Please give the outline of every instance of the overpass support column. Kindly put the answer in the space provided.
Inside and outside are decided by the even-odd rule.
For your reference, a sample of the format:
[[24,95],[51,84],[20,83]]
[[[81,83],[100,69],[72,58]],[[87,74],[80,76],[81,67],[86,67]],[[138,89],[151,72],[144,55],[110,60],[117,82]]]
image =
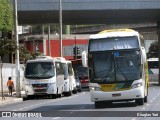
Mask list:
[[62,29],[62,33],[65,34],[70,34],[70,25],[63,25]]
[[159,65],[159,72],[158,83],[160,86],[160,22],[157,23],[157,27],[158,41],[158,51]]

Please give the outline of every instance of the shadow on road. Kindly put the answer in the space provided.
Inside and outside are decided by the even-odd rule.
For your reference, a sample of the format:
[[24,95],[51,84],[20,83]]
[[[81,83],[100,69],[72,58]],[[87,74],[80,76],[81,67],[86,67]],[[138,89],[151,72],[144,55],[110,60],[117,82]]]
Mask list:
[[50,111],[65,110],[81,110],[81,108],[90,109],[94,108],[93,107],[93,104],[73,104],[75,105],[70,104],[68,105],[55,105],[47,106],[43,106],[30,110],[31,111]]
[[[123,107],[134,107],[137,105],[133,102],[128,102],[124,103],[114,103],[111,105],[109,106],[105,106],[105,105],[101,108],[107,108],[109,109],[103,109],[101,110],[95,109],[94,104],[76,104],[72,105],[74,104],[66,105],[57,105],[45,106],[39,107],[28,111],[31,112],[41,112],[43,115],[43,117],[50,117],[48,116],[55,117],[98,117],[96,116],[107,117],[105,116],[115,117],[115,115],[121,116],[125,116],[126,115],[126,111],[114,111],[113,109],[111,110],[110,108],[122,108],[123,110]],[[128,114],[128,111],[127,112]]]
[[102,102],[102,105],[101,103],[99,107],[98,108],[98,109],[105,108],[120,108],[131,107],[135,107],[138,105],[133,101],[131,102],[109,102],[111,103],[106,102]]
[[[95,109],[95,108],[94,104],[70,104],[66,105],[53,105],[43,106],[30,110],[31,111],[66,111],[70,110],[68,111],[72,111],[79,110],[77,111],[86,110],[91,110]],[[104,103],[100,108],[107,108],[105,109],[109,108],[107,109],[112,108],[118,108],[131,107],[135,107],[138,105],[134,102],[122,102],[124,103],[120,102],[122,103],[118,102],[120,103],[115,103],[109,104],[109,105]]]

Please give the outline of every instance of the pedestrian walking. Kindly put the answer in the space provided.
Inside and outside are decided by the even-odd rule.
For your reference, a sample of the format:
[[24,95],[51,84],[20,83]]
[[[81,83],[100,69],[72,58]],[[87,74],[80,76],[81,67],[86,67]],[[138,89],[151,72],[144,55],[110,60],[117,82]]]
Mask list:
[[11,77],[9,77],[7,83],[8,89],[9,91],[9,95],[12,96],[13,88],[14,88],[14,84]]

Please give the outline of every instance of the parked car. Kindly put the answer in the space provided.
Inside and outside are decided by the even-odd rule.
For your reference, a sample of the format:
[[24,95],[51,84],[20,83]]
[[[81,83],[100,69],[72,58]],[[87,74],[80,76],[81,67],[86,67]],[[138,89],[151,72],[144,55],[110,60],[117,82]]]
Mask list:
[[81,84],[81,83],[78,76],[75,76],[76,82],[76,87],[78,92],[81,92],[82,91]]

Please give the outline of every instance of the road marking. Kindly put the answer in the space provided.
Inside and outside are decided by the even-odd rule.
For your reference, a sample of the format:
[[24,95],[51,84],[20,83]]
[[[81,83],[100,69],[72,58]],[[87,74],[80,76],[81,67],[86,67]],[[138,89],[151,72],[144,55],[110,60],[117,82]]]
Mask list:
[[86,107],[82,107],[79,109],[84,109]]
[[152,99],[155,100],[155,98]]
[[54,119],[54,120],[62,118],[60,117],[56,117],[52,119]]
[[16,110],[11,110],[14,111],[18,111]]
[[143,110],[147,108],[142,108]]
[[18,111],[21,110],[31,108],[36,106],[38,105],[35,105],[31,106],[25,107],[18,109]]
[[153,101],[154,100],[149,101],[152,103]]
[[136,120],[136,118],[131,119],[134,120]]
[[71,114],[75,112],[70,112]]
[[147,104],[148,107],[150,104]]

